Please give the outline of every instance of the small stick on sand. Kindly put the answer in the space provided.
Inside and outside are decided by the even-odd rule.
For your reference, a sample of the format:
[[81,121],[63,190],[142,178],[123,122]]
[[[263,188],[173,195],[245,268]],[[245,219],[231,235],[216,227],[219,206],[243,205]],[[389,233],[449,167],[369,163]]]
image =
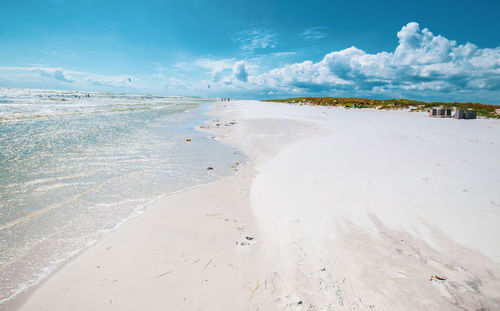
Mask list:
[[207,264],[206,264],[202,270],[203,272],[205,270],[212,261],[212,260],[211,258]]
[[171,270],[169,271],[168,271],[164,273],[157,276],[157,278],[160,278],[174,271]]

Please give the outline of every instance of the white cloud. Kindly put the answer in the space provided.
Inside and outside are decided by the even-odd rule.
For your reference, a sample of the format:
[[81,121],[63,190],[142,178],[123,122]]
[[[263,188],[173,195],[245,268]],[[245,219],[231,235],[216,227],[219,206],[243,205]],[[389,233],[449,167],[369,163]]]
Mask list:
[[245,62],[241,61],[238,62],[233,65],[233,74],[234,78],[238,80],[243,82],[247,82],[248,80],[247,66],[246,66]]
[[221,69],[214,69],[212,72],[211,76],[211,80],[216,83],[222,80],[223,78],[223,70]]
[[216,60],[209,58],[200,58],[194,62],[195,65],[206,69],[215,70],[221,70],[231,68],[235,60],[236,59],[224,59]]
[[267,29],[255,27],[239,32],[237,36],[232,40],[240,44],[240,49],[245,52],[253,52],[258,49],[276,48],[276,35]]
[[270,55],[277,57],[284,57],[293,56],[297,54],[297,52],[293,52],[290,51],[286,52],[281,52],[271,53]]
[[317,40],[321,39],[325,37],[326,37],[326,32],[325,34],[326,27],[310,27],[302,32],[299,36],[306,40],[312,40],[310,41]]
[[228,71],[232,68],[235,61],[234,59],[224,59],[216,60],[209,58],[204,57],[197,60],[193,62],[193,65],[197,67],[209,70],[211,77],[211,82],[218,83],[224,79],[224,71]]
[[33,70],[34,72],[38,72],[39,73],[43,76],[48,78],[52,78],[62,82],[70,83],[74,82],[74,80],[70,78],[66,72],[62,69],[58,68],[38,68]]
[[173,90],[183,90],[188,88],[188,86],[186,82],[185,81],[172,76],[168,77],[161,73],[157,73],[159,74],[154,74],[153,77],[162,81],[162,85],[164,89]]
[[[11,86],[22,85],[88,89],[97,88],[115,90],[163,91],[167,89],[172,93],[182,89],[184,93],[194,95],[229,94],[252,97],[273,95],[320,95],[367,96],[371,94],[387,97],[430,97],[441,100],[469,100],[498,103],[500,92],[500,47],[482,49],[471,43],[459,44],[440,35],[435,35],[428,29],[421,29],[417,23],[410,22],[396,34],[399,42],[394,51],[382,51],[378,53],[368,53],[355,47],[330,52],[317,62],[307,60],[302,62],[287,64],[289,57],[296,57],[293,52],[245,54],[243,58],[215,59],[207,56],[190,62],[178,62],[170,68],[184,73],[183,80],[177,78],[183,74],[167,74],[168,70],[162,66],[155,75],[136,77],[121,75],[108,76],[37,65],[29,67],[0,67],[0,81]],[[275,38],[272,34],[261,29],[252,28],[238,39],[242,50],[251,51],[273,47]]]
[[67,71],[61,68],[44,67],[40,66],[24,67],[2,66],[0,68],[0,77],[4,78],[7,80],[13,80],[12,78],[26,78],[30,77],[34,78],[50,80],[56,80],[60,82],[71,83],[75,81],[70,76],[78,72],[73,72]]
[[490,49],[481,49],[470,43],[460,45],[439,35],[435,35],[427,29],[421,29],[417,23],[412,22],[405,26],[398,32],[399,44],[394,52],[367,53],[355,47],[329,53],[320,61],[315,63],[310,61],[286,65],[256,76],[251,76],[247,79],[254,88],[281,93],[292,92],[313,93],[339,91],[386,93],[413,91],[417,92],[437,92],[449,94],[458,91],[478,92],[486,90],[499,92],[500,88],[500,48]]
[[35,84],[46,85],[81,88],[96,86],[101,87],[110,87],[114,88],[127,87],[131,87],[133,84],[135,79],[133,79],[129,76],[121,75],[110,76],[94,74],[76,71],[55,67],[31,66],[33,67],[22,67],[0,66],[0,79],[14,83],[22,84],[28,82]]
[[191,63],[196,67],[206,69],[207,73],[211,73],[211,78],[210,82],[216,86],[224,86],[232,85],[236,83],[247,82],[248,78],[248,72],[249,66],[245,61],[232,59],[223,59],[217,60],[209,58],[201,58]]
[[439,35],[435,36],[427,29],[420,30],[419,24],[411,21],[398,32],[399,44],[394,53],[394,63],[401,65],[422,65],[448,62],[452,60],[450,53],[452,48],[456,46],[456,41],[451,41]]
[[86,82],[96,86],[110,87],[114,87],[118,88],[123,87],[132,87],[132,84],[136,82],[135,77],[134,79],[128,76],[110,76],[94,75],[90,75],[80,80]]

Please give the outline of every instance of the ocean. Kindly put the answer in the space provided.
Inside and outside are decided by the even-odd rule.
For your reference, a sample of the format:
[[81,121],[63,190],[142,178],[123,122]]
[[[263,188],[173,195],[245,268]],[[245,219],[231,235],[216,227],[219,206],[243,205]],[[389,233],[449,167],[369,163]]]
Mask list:
[[[193,129],[211,118],[205,113],[213,99],[109,93],[91,93],[63,91],[0,88],[0,304],[9,300],[19,293],[43,279],[63,263],[127,220],[140,214],[147,204],[167,194],[211,182],[235,172],[234,164],[244,162],[244,155],[234,147],[221,143]],[[216,169],[207,170],[209,166]]]

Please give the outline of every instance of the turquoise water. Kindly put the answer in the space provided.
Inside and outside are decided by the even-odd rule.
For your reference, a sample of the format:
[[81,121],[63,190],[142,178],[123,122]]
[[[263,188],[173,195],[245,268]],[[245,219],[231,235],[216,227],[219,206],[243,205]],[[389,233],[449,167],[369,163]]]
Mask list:
[[[203,113],[212,100],[205,99],[128,94],[92,93],[86,98],[87,93],[20,89],[0,89],[0,303],[6,301],[24,289],[44,278],[60,264],[124,221],[141,213],[146,204],[166,194],[213,181],[222,176],[232,174],[234,164],[243,160],[241,154],[234,148],[211,139],[192,128],[210,118]],[[215,167],[215,171],[206,171],[207,166]],[[184,141],[189,137],[191,142]]]

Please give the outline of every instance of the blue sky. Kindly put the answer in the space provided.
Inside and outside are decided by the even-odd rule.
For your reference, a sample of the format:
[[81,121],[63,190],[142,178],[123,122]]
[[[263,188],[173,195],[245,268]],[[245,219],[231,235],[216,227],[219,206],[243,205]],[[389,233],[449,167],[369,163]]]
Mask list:
[[390,0],[370,1],[218,1],[95,1],[91,0],[69,1],[62,0],[42,1],[4,0],[0,12],[0,87],[16,87],[141,92],[174,95],[221,96],[247,98],[264,98],[311,95],[328,96],[365,96],[375,98],[406,97],[429,100],[476,101],[500,104],[500,21],[496,16],[500,10],[500,1],[415,1],[411,3]]

